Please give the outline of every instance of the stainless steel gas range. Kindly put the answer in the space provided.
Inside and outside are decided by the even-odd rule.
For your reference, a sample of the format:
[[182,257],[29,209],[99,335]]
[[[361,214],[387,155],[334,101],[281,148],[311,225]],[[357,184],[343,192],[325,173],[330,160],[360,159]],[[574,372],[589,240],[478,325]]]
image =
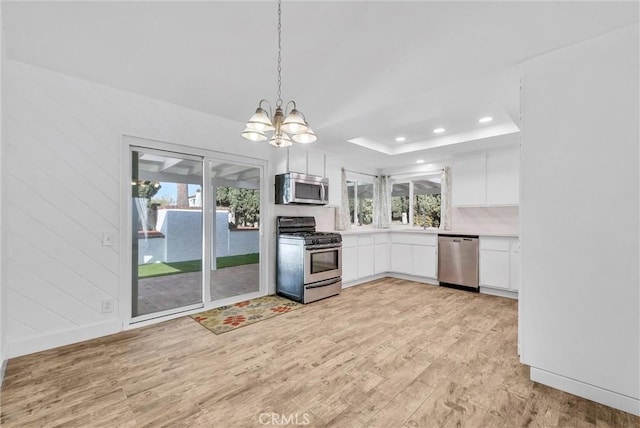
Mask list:
[[341,276],[342,272],[342,253],[341,234],[333,232],[316,232],[315,217],[287,217],[281,216],[276,219],[277,242],[276,265],[276,290],[277,294],[302,303],[308,303],[335,295],[340,293],[342,286]]

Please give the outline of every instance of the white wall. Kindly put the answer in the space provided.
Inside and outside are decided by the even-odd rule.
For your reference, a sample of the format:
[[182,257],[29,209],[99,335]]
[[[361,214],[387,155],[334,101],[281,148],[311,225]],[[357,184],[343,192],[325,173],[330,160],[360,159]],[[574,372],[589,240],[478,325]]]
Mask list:
[[523,65],[523,92],[522,105],[523,127],[521,227],[522,260],[521,321],[522,325],[522,361],[531,366],[531,379],[640,415],[640,367],[639,176],[639,104],[638,25],[532,59]]
[[[3,213],[4,209],[3,174],[1,173],[4,169],[4,165],[3,148],[5,143],[3,103],[4,85],[4,74],[0,65],[0,387],[1,387],[4,373],[5,362],[4,349],[5,336],[4,331],[4,321],[3,319],[5,311],[3,310],[4,302],[3,294],[4,284],[4,256],[3,248],[5,244],[4,233],[4,218]],[[0,64],[6,62],[5,53],[5,38],[0,36]],[[0,5],[0,25],[2,25],[2,8]]]
[[[127,168],[122,157],[123,133],[198,148],[268,159],[273,155],[268,145],[249,145],[239,137],[242,125],[157,100],[118,90],[13,61],[6,61],[3,66],[5,82],[3,98],[5,110],[4,125],[7,139],[3,141],[3,213],[6,226],[2,240],[6,245],[4,256],[6,278],[3,285],[4,298],[11,303],[5,307],[6,356],[12,357],[118,331],[123,327],[118,316],[120,254],[130,242],[118,242],[121,198],[120,169]],[[115,298],[115,312],[105,315],[100,313],[101,299]],[[113,247],[103,247],[100,240],[103,232],[111,233],[114,238]]]

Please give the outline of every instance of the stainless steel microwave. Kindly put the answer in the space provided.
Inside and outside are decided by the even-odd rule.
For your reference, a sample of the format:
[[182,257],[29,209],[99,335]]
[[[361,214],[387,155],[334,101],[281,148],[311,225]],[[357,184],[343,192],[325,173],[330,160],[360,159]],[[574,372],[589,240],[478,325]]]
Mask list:
[[328,201],[329,188],[328,187],[328,178],[317,176],[291,172],[282,174],[275,175],[275,204],[305,204],[326,205]]

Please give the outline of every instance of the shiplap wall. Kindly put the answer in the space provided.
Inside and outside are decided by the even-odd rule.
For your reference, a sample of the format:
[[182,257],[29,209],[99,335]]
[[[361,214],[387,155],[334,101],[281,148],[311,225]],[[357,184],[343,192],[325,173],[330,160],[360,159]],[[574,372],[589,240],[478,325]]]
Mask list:
[[[0,387],[4,376],[5,359],[4,352],[4,343],[5,339],[3,317],[3,309],[4,303],[3,294],[4,276],[3,249],[4,245],[3,224],[3,176],[2,171],[4,170],[3,165],[3,146],[4,136],[2,100],[4,91],[3,84],[3,75],[2,68],[0,65]],[[5,63],[5,38],[0,36],[0,64]],[[2,7],[0,7],[0,24],[2,21]]]
[[[127,167],[121,157],[124,134],[189,146],[268,159],[272,154],[267,147],[242,145],[237,123],[184,108],[179,106],[13,61],[6,61],[4,68],[5,132],[7,137],[3,142],[4,167],[1,172],[4,185],[3,203],[5,252],[4,315],[5,357],[13,357],[119,331],[123,323],[118,319],[119,269],[120,252],[129,242],[118,242],[121,198],[120,169]],[[101,300],[112,297],[116,303],[113,313],[101,315]],[[112,233],[114,246],[102,247],[102,232]]]

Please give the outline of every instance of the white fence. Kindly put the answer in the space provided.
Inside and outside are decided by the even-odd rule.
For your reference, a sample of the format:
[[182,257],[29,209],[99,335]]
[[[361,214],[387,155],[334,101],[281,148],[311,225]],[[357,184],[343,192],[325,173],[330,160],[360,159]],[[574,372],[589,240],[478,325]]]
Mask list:
[[[138,240],[138,264],[161,262],[173,262],[202,259],[202,212],[194,210],[166,209],[160,209],[158,213],[156,229],[163,234],[156,236],[151,235],[146,238],[141,236]],[[230,230],[228,226],[228,214],[226,210],[216,211],[216,235],[215,239],[216,257],[255,253],[259,253],[259,230]]]

